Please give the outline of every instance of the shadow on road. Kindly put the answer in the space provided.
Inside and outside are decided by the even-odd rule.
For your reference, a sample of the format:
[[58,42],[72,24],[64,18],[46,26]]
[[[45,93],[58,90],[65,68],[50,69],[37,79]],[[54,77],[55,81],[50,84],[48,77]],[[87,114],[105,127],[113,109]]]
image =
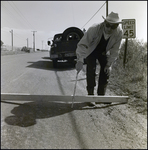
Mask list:
[[50,61],[50,57],[42,57],[42,59],[49,59]]
[[66,103],[48,102],[31,102],[22,104],[13,102],[0,101],[4,103],[19,105],[18,106],[12,109],[11,112],[11,113],[15,115],[11,116],[9,116],[5,118],[5,122],[10,125],[18,126],[22,127],[26,127],[31,126],[36,124],[36,119],[40,119],[49,118],[61,115],[67,113],[71,112],[74,110],[83,110],[81,111],[88,109],[101,109],[112,106],[116,105],[120,105],[122,103],[118,104],[114,104],[102,106],[99,105],[98,107],[89,107],[85,104],[87,103],[75,103],[73,108],[71,108],[71,103]]
[[55,70],[53,71],[57,70],[58,71],[71,70],[75,69],[75,65],[64,61],[59,61],[57,67],[58,68],[53,68],[53,66],[52,61],[48,60],[50,61],[44,60],[40,60],[42,61],[33,62],[29,62],[27,63],[31,64],[26,67],[39,69],[50,70]]

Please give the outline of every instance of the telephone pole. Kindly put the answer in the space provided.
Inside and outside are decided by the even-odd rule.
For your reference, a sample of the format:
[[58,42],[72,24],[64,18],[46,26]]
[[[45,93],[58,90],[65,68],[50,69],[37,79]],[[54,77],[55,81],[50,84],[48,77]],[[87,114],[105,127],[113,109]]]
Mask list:
[[35,32],[38,32],[36,31],[32,31],[33,33],[33,50],[35,53]]
[[106,0],[106,18],[108,15],[108,0]]
[[12,45],[12,52],[13,50],[13,30],[10,31],[11,35]]
[[42,41],[42,51],[43,49],[43,39]]
[[28,38],[26,39],[27,41],[27,49],[28,47]]

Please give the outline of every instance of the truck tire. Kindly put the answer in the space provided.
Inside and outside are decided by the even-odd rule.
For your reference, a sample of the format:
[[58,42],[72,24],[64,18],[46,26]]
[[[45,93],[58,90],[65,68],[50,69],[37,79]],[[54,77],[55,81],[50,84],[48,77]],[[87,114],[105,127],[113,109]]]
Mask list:
[[75,39],[80,40],[83,36],[84,35],[83,31],[76,27],[69,27],[71,28],[67,28],[63,33],[63,35],[62,39],[67,41],[72,40],[77,40]]
[[56,59],[52,61],[53,63],[53,67],[56,68],[57,68],[57,60]]

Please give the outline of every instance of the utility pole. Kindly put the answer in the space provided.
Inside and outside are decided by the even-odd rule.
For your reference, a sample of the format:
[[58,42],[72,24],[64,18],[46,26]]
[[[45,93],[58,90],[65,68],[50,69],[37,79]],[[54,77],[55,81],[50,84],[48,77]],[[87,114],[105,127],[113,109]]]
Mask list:
[[28,38],[26,39],[27,41],[27,49],[28,47]]
[[38,32],[36,31],[32,31],[33,33],[33,50],[35,53],[35,32]]
[[10,31],[11,35],[12,45],[12,52],[13,50],[13,30]]
[[108,15],[108,0],[106,0],[106,18]]
[[42,51],[43,49],[43,40],[42,42]]

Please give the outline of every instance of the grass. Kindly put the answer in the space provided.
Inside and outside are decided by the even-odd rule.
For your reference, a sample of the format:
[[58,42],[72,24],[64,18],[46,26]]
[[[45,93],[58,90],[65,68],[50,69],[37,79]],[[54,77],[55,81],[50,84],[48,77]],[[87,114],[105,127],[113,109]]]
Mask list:
[[23,54],[26,52],[21,51],[1,51],[1,56],[8,55]]
[[26,53],[25,52],[20,50],[22,49],[18,47],[16,47],[15,46],[13,51],[11,50],[6,49],[8,48],[2,48],[1,46],[1,56],[8,55],[22,54]]
[[[14,47],[13,50],[9,50],[6,48],[2,48],[1,46],[1,56],[7,55],[11,55],[22,54],[29,53],[25,51],[22,51],[22,48],[18,47]],[[31,53],[34,51],[30,48],[29,48]],[[10,48],[9,47],[9,49],[10,49]]]
[[132,99],[130,102],[130,104],[135,106],[136,107],[140,105],[142,110],[143,107],[143,111],[147,111],[147,106],[146,108],[147,100],[147,43],[143,43],[139,41],[134,39],[135,40],[128,40],[128,42],[126,58],[125,69],[123,66],[123,62],[125,47],[125,41],[121,46],[121,47],[118,59],[116,61],[113,66],[111,75],[109,81],[109,85],[110,89],[114,90],[117,94],[128,95],[133,98]]

